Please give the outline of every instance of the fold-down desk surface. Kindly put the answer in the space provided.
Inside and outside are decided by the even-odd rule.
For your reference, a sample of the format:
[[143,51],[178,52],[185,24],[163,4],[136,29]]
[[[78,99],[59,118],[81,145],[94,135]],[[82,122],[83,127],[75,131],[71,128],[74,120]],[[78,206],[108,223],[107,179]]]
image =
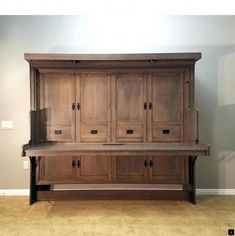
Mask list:
[[67,156],[90,155],[133,155],[137,156],[144,155],[168,155],[197,156],[209,156],[209,145],[202,144],[188,143],[135,143],[129,144],[111,143],[99,144],[91,143],[87,144],[75,143],[42,143],[44,144],[30,145],[23,145],[23,156]]

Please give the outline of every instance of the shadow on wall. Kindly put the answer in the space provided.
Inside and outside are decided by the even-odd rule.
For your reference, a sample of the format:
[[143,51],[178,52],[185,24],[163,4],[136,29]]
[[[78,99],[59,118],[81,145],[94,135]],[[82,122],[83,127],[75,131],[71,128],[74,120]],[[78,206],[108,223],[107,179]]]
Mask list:
[[222,188],[235,188],[234,172],[235,166],[235,89],[235,69],[234,65],[235,57],[235,51],[233,46],[226,46],[221,45],[217,46],[210,46],[202,50],[202,59],[201,63],[199,62],[196,68],[196,100],[199,110],[200,141],[210,143],[211,149],[211,154],[210,158],[201,158],[198,162],[197,177],[198,175],[198,188]]

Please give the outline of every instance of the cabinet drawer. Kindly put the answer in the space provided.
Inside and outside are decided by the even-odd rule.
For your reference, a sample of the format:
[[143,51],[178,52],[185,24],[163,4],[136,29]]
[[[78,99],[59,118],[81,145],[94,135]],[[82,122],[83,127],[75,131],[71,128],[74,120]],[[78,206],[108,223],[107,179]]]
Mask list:
[[81,142],[106,142],[108,139],[108,125],[81,125]]
[[121,125],[117,125],[117,141],[143,141],[144,133],[143,125],[129,125],[123,124]]
[[179,142],[180,140],[180,126],[178,125],[155,125],[153,128],[153,141],[166,141]]
[[72,127],[70,125],[64,126],[57,126],[51,125],[46,127],[46,131],[44,139],[47,141],[71,141],[72,139]]

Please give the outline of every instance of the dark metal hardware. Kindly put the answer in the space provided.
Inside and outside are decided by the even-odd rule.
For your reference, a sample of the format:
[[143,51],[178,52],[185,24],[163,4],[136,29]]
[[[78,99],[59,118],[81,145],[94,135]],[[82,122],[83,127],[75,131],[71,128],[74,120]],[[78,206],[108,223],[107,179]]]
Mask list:
[[148,162],[146,159],[144,162],[144,166],[147,167],[149,163]]
[[147,108],[147,103],[145,101],[144,106],[145,111]]
[[93,134],[97,134],[98,132],[98,130],[91,130],[90,133]]
[[62,130],[55,130],[54,133],[55,135],[62,134]]
[[170,130],[168,129],[163,129],[162,132],[164,134],[170,134]]
[[151,159],[149,164],[151,168],[153,165],[153,161]]
[[149,104],[149,108],[151,111],[152,107],[153,107],[151,101]]
[[72,162],[72,167],[75,168],[76,167],[76,163],[74,159]]
[[81,106],[80,107],[80,103],[77,103],[77,110],[80,110]]
[[126,132],[126,134],[133,134],[134,132],[134,130],[132,129],[127,129]]
[[72,60],[73,65],[74,64],[77,64],[81,62],[78,60]]
[[156,63],[158,61],[155,59],[150,59],[149,62],[152,63]]
[[75,110],[76,106],[75,108],[75,103],[72,103],[72,110]]
[[78,160],[77,163],[77,164],[78,169],[81,165],[80,160]]

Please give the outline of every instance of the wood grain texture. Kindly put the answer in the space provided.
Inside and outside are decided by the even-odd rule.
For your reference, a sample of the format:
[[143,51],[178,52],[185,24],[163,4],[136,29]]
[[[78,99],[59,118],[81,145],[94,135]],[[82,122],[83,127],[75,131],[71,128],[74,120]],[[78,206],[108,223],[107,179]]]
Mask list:
[[[104,183],[179,184],[187,186],[178,196],[194,197],[192,191],[196,187],[189,177],[193,169],[187,159],[194,160],[196,156],[209,156],[209,146],[198,143],[198,113],[194,108],[194,63],[201,58],[201,53],[170,53],[148,54],[34,54],[25,54],[25,59],[29,61],[30,67],[31,89],[31,140],[33,145],[24,145],[23,154],[39,160],[36,172],[37,183],[43,188],[58,183]],[[38,191],[39,196],[44,196],[69,197],[76,196],[81,197],[80,193],[55,193],[49,192],[45,193]],[[107,196],[111,198],[117,193],[117,197],[133,197],[133,192],[108,192]],[[150,196],[146,193],[138,192],[143,198]],[[35,190],[32,196],[36,194],[38,186],[33,186]],[[94,192],[94,196],[99,197],[101,193]],[[158,193],[152,192],[153,196],[158,197]],[[89,197],[86,192],[84,196]]]
[[158,60],[193,60],[195,61],[201,58],[201,53],[197,52],[193,52],[189,53],[160,53],[152,54],[154,53],[144,54],[62,54],[56,53],[58,54],[40,53],[25,53],[24,56],[27,61],[36,60],[74,60],[97,61],[102,60],[106,61],[106,60],[110,61],[115,60],[149,60],[153,59]]
[[204,156],[209,154],[209,147],[208,145],[189,143],[146,143],[130,144],[119,145],[87,144],[70,143],[64,144],[55,144],[51,143],[49,144],[40,144],[36,145],[26,146],[24,151],[26,156],[48,156],[71,155],[90,155],[94,154],[105,155],[143,155],[143,153],[157,155],[161,155],[165,153],[170,155],[171,154],[176,155],[174,154],[189,155],[196,155],[196,154]]

